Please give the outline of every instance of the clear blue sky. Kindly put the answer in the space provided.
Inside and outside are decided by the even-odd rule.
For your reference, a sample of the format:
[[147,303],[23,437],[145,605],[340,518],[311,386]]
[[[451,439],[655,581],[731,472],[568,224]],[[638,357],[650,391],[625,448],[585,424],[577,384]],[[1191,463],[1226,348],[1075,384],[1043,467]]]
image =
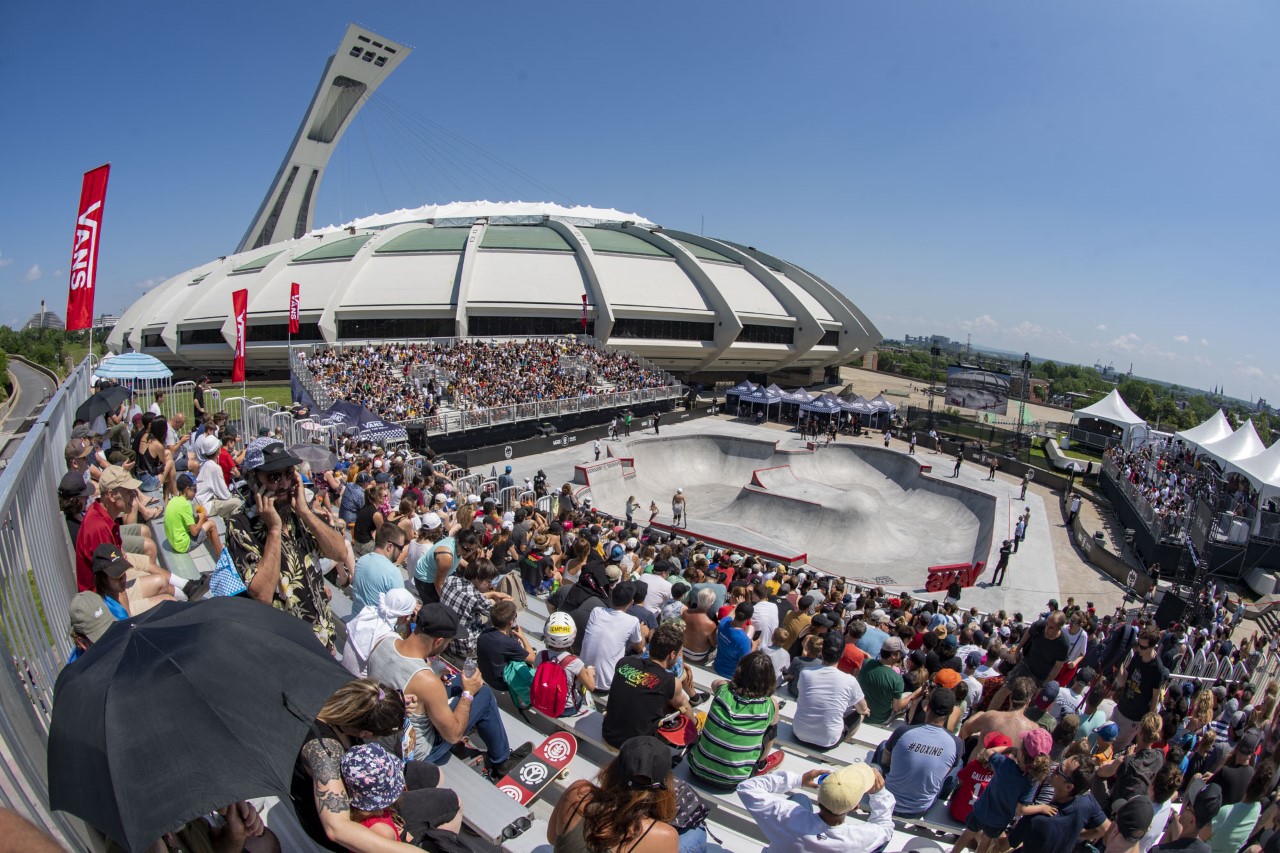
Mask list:
[[[1280,403],[1280,369],[1273,345],[1280,263],[1280,6],[1270,0],[1218,3],[1177,0],[1049,3],[917,2],[479,3],[360,3],[357,21],[416,48],[346,135],[320,190],[317,224],[428,202],[515,197],[617,207],[662,223],[743,241],[802,264],[840,287],[890,336],[933,333],[1085,364],[1101,359],[1138,373]],[[80,173],[104,161],[112,161],[97,309],[119,311],[151,284],[234,249],[280,161],[329,55],[356,8],[351,3],[229,3],[214,4],[8,4],[0,17],[0,56],[8,93],[0,145],[0,322],[21,323],[45,297],[61,313]],[[493,164],[481,170],[447,131],[536,176],[541,186]]]

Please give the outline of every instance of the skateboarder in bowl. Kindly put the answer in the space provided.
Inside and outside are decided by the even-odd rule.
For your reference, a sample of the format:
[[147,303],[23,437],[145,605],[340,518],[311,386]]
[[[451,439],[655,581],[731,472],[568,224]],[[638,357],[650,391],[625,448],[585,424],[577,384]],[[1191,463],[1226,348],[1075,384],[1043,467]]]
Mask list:
[[673,527],[680,527],[683,519],[684,521],[684,526],[687,530],[687,520],[685,516],[686,502],[682,488],[678,488],[672,498]]

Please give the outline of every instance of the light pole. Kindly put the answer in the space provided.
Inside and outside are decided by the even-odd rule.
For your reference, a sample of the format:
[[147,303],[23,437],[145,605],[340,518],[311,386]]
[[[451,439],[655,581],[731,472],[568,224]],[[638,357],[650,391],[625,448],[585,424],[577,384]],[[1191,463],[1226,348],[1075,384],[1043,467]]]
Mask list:
[[1028,395],[1029,375],[1031,365],[1029,352],[1026,352],[1021,363],[1022,373],[1021,390],[1015,452],[1015,459],[1022,446],[1022,434],[1024,425],[1026,405]]
[[928,400],[928,429],[934,430],[934,413],[933,415],[936,377],[936,365],[937,359],[941,352],[939,347],[935,344],[931,348],[930,352],[931,356],[931,367],[929,377]]

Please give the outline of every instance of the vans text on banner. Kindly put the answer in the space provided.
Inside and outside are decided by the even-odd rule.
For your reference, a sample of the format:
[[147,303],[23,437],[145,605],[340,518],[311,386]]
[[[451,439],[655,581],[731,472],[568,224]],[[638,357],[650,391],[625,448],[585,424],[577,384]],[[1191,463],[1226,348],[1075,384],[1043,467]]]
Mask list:
[[92,328],[95,289],[102,221],[110,164],[105,164],[84,174],[76,223],[70,272],[68,303],[65,326],[68,331]]
[[299,313],[300,305],[300,288],[297,282],[291,283],[291,291],[289,308],[288,331],[290,335],[299,333],[300,319]]
[[236,331],[236,341],[232,375],[232,381],[244,383],[245,379],[245,348],[248,289],[243,289],[232,292],[234,318]]

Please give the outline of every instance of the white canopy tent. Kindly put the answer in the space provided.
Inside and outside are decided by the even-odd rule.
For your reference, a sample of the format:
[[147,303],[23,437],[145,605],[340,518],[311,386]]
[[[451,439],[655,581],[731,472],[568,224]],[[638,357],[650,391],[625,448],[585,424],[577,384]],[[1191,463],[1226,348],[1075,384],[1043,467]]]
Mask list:
[[1207,444],[1215,442],[1232,435],[1232,429],[1224,413],[1219,409],[1205,421],[1197,426],[1189,429],[1177,432],[1175,436],[1185,443],[1198,449]]
[[1244,425],[1227,437],[1202,445],[1198,449],[1199,453],[1216,460],[1225,472],[1232,463],[1238,463],[1260,454],[1266,449],[1258,435],[1252,421],[1248,420]]
[[1232,464],[1231,468],[1249,479],[1258,493],[1258,506],[1265,508],[1268,500],[1274,500],[1280,504],[1280,441],[1276,441],[1271,447],[1259,454]]
[[[1090,406],[1072,412],[1072,426],[1077,426],[1082,421],[1090,420],[1104,422],[1120,428],[1120,443],[1127,449],[1144,440],[1147,432],[1146,422],[1129,408],[1117,390],[1113,389],[1107,396]],[[1097,432],[1082,426],[1082,431]]]

